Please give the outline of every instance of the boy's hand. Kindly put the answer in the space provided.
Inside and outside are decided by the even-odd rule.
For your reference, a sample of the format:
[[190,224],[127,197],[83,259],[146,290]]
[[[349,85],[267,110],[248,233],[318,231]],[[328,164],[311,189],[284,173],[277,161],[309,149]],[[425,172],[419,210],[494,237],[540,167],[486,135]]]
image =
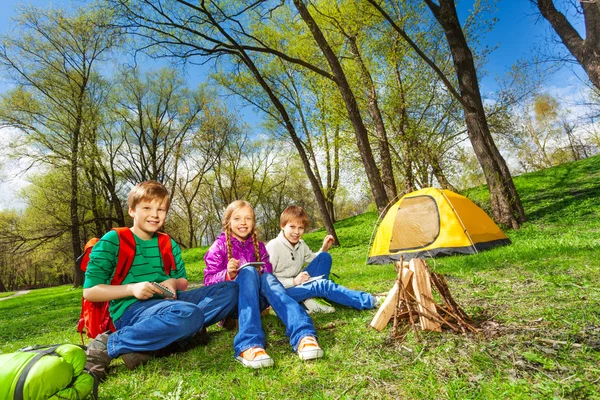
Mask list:
[[296,286],[300,285],[304,283],[309,279],[310,279],[310,275],[305,271],[303,271],[294,278],[293,281],[294,285]]
[[237,275],[237,271],[239,266],[239,261],[236,259],[232,258],[228,261],[227,268],[227,272],[229,276],[230,279],[234,279]]
[[140,300],[146,300],[152,298],[154,294],[161,293],[160,289],[153,286],[151,282],[138,282],[140,283],[130,284],[130,285],[133,296]]
[[324,238],[323,243],[323,244],[320,251],[322,252],[326,252],[330,249],[334,242],[334,238],[332,235],[328,235]]

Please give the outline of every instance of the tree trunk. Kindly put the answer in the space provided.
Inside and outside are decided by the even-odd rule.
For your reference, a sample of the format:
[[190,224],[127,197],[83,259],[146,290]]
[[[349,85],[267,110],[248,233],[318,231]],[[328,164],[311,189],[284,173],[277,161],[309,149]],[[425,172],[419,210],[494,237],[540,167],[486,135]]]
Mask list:
[[416,190],[415,180],[413,172],[413,162],[412,157],[414,145],[412,138],[412,134],[409,138],[409,132],[408,127],[409,121],[406,104],[404,87],[402,77],[399,70],[396,65],[394,69],[399,92],[400,108],[398,112],[400,116],[400,125],[397,129],[403,144],[401,161],[402,159],[402,169],[404,173],[404,184],[405,182],[404,194],[409,193]]
[[334,236],[334,245],[340,245],[332,219],[327,206],[327,202],[321,188],[321,186],[311,168],[310,161],[307,156],[301,141],[297,135],[295,129],[285,108],[261,74],[257,67],[243,49],[238,49],[241,53],[240,58],[248,68],[267,95],[275,108],[279,113],[290,136],[300,156],[304,168],[314,193],[324,225],[328,234]]
[[[81,241],[79,229],[80,226],[78,212],[78,166],[79,144],[79,138],[81,126],[81,117],[78,118],[73,134],[71,152],[71,182],[70,205],[71,238],[74,260],[75,260],[82,254]],[[74,274],[73,283],[76,288],[83,285],[84,275],[83,271],[74,262]]]
[[498,222],[516,229],[525,221],[525,214],[509,170],[503,158],[497,148],[490,133],[481,99],[474,61],[460,25],[453,0],[440,0],[440,6],[435,5],[431,0],[424,0],[444,30],[451,52],[458,80],[459,88],[465,111],[465,120],[468,131],[468,135],[475,153],[482,168],[489,188],[494,219]]
[[449,182],[440,164],[439,159],[431,154],[431,149],[428,152],[428,161],[432,169],[434,175],[436,179],[442,188],[455,192],[457,192],[456,188]]
[[348,37],[353,55],[357,62],[361,71],[361,75],[366,87],[369,113],[373,121],[375,132],[379,142],[379,151],[381,166],[381,175],[383,184],[389,201],[397,197],[397,189],[394,177],[390,148],[387,134],[381,111],[379,107],[376,89],[372,77],[364,63],[357,45],[355,36]]
[[349,118],[354,128],[358,149],[376,205],[381,212],[386,208],[389,201],[381,179],[380,173],[374,158],[368,138],[368,134],[363,122],[357,102],[352,91],[339,61],[329,45],[320,29],[308,11],[303,0],[293,0],[294,4],[299,12],[301,17],[308,27],[326,59],[330,67],[335,78],[335,82],[345,103]]
[[563,43],[583,68],[593,85],[600,90],[600,1],[596,0],[596,4],[592,1],[579,1],[583,10],[583,14],[586,31],[586,40],[582,39],[578,32],[570,23],[564,15],[556,9],[552,0],[537,0],[537,5],[543,17],[548,21]]

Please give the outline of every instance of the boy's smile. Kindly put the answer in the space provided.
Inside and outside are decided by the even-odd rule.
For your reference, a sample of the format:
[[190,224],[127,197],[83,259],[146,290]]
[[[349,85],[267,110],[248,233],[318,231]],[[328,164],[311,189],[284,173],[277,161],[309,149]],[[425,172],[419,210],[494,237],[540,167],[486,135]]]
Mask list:
[[253,232],[254,222],[254,217],[253,213],[251,209],[247,207],[242,207],[232,213],[230,221],[231,234],[239,240],[244,240]]
[[281,228],[285,237],[292,245],[296,245],[300,240],[304,233],[304,225],[299,221],[291,221]]
[[135,209],[129,209],[129,214],[133,219],[133,224],[132,231],[140,238],[144,240],[149,240],[164,224],[167,212],[166,201],[156,199],[151,201],[140,201],[135,207]]

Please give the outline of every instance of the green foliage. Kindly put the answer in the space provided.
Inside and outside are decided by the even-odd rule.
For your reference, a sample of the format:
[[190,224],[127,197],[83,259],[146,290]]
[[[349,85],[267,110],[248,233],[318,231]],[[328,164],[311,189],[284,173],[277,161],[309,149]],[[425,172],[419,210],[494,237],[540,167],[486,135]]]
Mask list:
[[[479,335],[458,335],[450,332],[410,334],[401,342],[389,337],[390,327],[380,333],[367,327],[375,311],[358,311],[339,306],[334,314],[316,314],[312,316],[326,357],[318,362],[302,363],[290,349],[283,324],[272,314],[263,319],[268,351],[275,361],[275,368],[256,371],[244,369],[232,359],[233,332],[210,327],[210,345],[165,358],[153,360],[134,372],[128,371],[120,360],[114,360],[107,381],[100,386],[100,399],[286,398],[310,399],[351,398],[469,399],[600,398],[600,291],[597,284],[600,271],[600,207],[596,199],[600,188],[600,156],[588,159],[517,177],[515,181],[529,218],[519,231],[506,231],[513,244],[471,256],[448,257],[430,261],[430,265],[445,276],[455,299],[483,330]],[[35,343],[80,342],[74,327],[79,313],[81,290],[60,287],[33,291],[26,295],[0,301],[0,351],[7,352]],[[351,288],[375,292],[387,291],[393,285],[394,271],[390,265],[365,266],[368,244],[378,214],[371,212],[338,222],[336,226],[343,247],[331,249],[337,282]],[[202,277],[204,248],[184,250],[189,276],[196,284]],[[467,195],[485,207],[488,202],[486,187],[468,190]],[[312,248],[320,246],[324,231],[315,231],[304,236]]]

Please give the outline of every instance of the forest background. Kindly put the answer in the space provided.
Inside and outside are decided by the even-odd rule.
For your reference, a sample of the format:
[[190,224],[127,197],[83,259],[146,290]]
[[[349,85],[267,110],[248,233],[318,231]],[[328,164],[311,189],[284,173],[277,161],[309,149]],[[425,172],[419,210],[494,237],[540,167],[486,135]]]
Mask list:
[[[64,4],[54,7],[19,6],[13,23],[1,34],[0,53],[4,90],[0,97],[0,119],[4,181],[28,183],[18,193],[18,203],[0,211],[0,291],[82,282],[82,275],[73,265],[88,238],[129,223],[125,199],[132,184],[148,179],[160,180],[169,188],[173,201],[165,230],[186,249],[210,243],[220,231],[220,218],[226,204],[241,197],[254,203],[263,241],[277,235],[279,213],[291,203],[306,207],[315,224],[335,236],[334,221],[368,211],[382,211],[396,197],[421,187],[436,186],[457,190],[487,183],[491,199],[489,213],[505,227],[517,229],[526,218],[511,176],[597,155],[600,142],[597,120],[600,110],[600,2],[531,2],[531,15],[548,30],[531,51],[519,59],[484,92],[479,84],[502,44],[492,45],[484,39],[497,22],[497,10],[505,2],[476,2],[457,6],[453,1],[258,1],[251,3],[224,1],[193,3],[175,0],[107,0]],[[549,90],[550,83],[574,64],[578,97],[565,98]],[[206,80],[191,79],[191,71],[201,70]]]

